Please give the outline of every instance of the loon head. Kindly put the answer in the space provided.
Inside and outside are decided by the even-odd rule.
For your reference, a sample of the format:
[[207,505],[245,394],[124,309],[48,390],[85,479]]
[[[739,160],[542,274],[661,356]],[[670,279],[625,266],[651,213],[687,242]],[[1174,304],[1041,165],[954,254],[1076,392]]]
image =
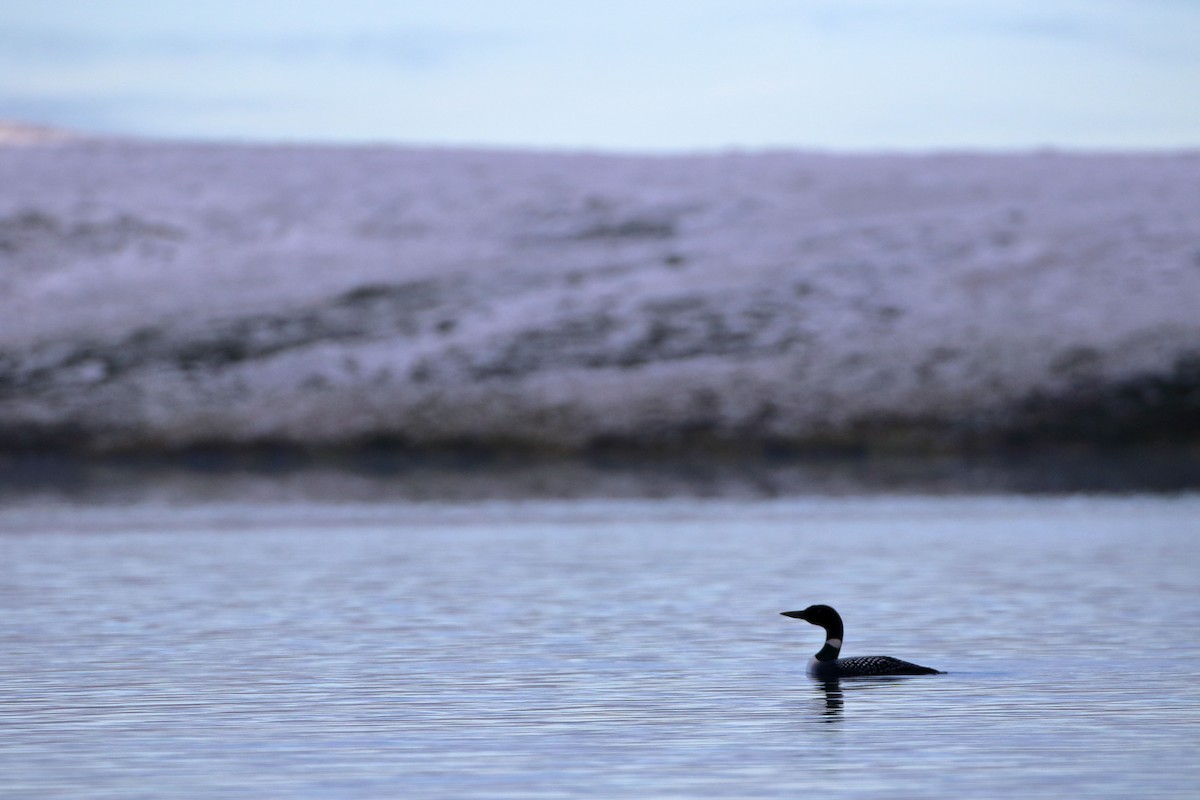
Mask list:
[[840,648],[843,637],[843,622],[837,611],[828,605],[812,605],[805,609],[797,611],[789,611],[781,612],[784,616],[801,619],[826,630],[827,640],[836,641],[836,647]]
[[803,610],[780,612],[785,616],[804,620],[810,623],[824,628],[828,630],[834,627],[842,628],[842,620],[837,611],[828,605],[813,605]]

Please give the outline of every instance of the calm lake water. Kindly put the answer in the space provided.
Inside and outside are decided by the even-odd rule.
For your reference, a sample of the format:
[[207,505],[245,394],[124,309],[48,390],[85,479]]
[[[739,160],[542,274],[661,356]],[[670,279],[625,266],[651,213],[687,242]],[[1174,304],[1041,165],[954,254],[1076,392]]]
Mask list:
[[[14,504],[0,510],[0,796],[98,798],[247,797],[378,798],[1035,797],[1196,797],[1200,781],[1200,495],[1109,497],[845,497],[816,499],[495,501],[481,502]],[[804,677],[804,662],[821,644],[821,631],[777,612],[820,602],[836,606],[847,620],[845,655],[889,654],[946,670],[948,675],[821,685]]]

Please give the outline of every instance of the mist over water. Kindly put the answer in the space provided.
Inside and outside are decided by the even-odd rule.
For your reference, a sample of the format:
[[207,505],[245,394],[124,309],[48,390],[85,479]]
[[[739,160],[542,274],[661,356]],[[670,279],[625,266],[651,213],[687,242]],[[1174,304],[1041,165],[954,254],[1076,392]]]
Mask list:
[[[297,797],[789,797],[816,792],[830,797],[902,796],[1186,797],[1200,779],[1193,752],[1200,735],[1195,579],[1200,503],[1195,496],[888,496],[857,494],[834,498],[745,499],[392,501],[367,503],[263,502],[10,503],[0,510],[0,647],[6,745],[0,753],[0,790],[13,797],[205,797],[249,794]],[[847,620],[845,655],[887,654],[935,666],[948,675],[824,686],[804,678],[804,662],[820,645],[820,630],[777,614],[815,601],[835,605]]]

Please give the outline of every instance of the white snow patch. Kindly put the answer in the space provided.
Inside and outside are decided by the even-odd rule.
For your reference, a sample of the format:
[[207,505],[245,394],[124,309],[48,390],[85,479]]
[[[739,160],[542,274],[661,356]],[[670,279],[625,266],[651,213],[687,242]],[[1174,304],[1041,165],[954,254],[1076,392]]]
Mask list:
[[516,439],[572,446],[602,435],[635,438],[690,424],[723,434],[801,439],[874,417],[981,418],[1032,394],[1162,372],[1200,349],[1200,154],[843,156],[785,153],[645,157],[373,148],[228,146],[78,140],[46,148],[0,148],[0,426],[73,424],[121,442],[280,439],[325,443],[388,433],[421,443],[457,438]]

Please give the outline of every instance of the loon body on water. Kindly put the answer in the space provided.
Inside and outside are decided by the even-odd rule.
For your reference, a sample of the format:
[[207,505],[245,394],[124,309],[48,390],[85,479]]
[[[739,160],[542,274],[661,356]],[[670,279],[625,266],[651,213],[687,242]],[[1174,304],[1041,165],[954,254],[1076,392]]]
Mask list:
[[833,680],[844,677],[944,674],[937,670],[886,656],[870,656],[838,659],[843,639],[843,622],[837,611],[826,605],[813,605],[801,611],[784,611],[782,615],[803,620],[826,629],[826,640],[824,646],[809,662],[807,670],[809,676],[821,680]]

